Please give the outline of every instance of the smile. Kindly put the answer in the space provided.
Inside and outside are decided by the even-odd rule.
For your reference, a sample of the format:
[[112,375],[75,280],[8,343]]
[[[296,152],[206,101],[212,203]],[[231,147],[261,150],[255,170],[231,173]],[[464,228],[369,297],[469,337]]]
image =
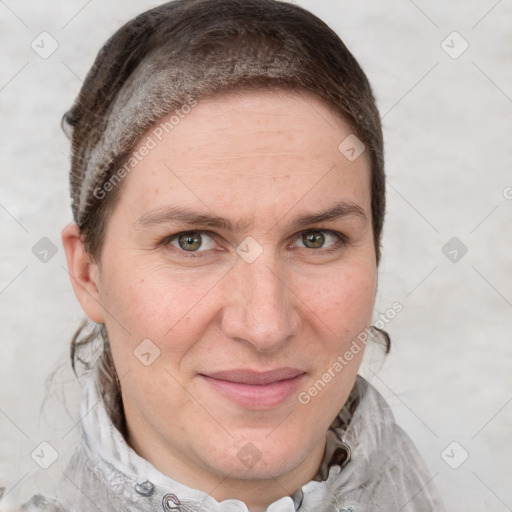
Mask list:
[[235,370],[212,373],[208,375],[200,374],[201,378],[216,391],[233,402],[242,407],[250,409],[270,409],[278,406],[297,390],[305,376],[305,372],[292,368],[282,368],[266,372],[257,372],[249,370]]

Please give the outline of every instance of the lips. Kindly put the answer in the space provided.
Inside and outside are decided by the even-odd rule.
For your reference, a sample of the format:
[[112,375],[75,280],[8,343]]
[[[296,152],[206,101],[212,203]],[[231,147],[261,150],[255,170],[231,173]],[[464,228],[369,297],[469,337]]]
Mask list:
[[238,405],[249,409],[266,409],[278,406],[286,400],[297,388],[305,375],[304,371],[294,368],[286,367],[260,372],[249,369],[239,369],[229,370],[200,375],[214,390]]
[[285,380],[294,378],[304,373],[303,371],[293,368],[281,368],[265,372],[259,372],[251,370],[235,369],[237,370],[224,371],[212,373],[206,376],[220,380],[222,380],[237,383],[253,385],[265,385]]

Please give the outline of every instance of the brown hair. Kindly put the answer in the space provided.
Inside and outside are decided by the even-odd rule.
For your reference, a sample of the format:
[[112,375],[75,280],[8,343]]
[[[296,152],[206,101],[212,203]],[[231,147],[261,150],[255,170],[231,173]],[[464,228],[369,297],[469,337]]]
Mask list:
[[[141,14],[124,25],[108,40],[100,51],[73,106],[63,117],[63,126],[72,138],[72,156],[70,178],[73,215],[80,229],[87,251],[99,261],[107,221],[122,188],[121,182],[100,199],[92,191],[97,187],[101,187],[125,162],[144,133],[175,108],[186,103],[188,97],[198,99],[225,91],[248,88],[289,89],[311,93],[334,109],[349,125],[355,134],[364,144],[371,162],[371,206],[373,235],[377,262],[380,258],[380,244],[385,208],[385,183],[382,132],[380,118],[368,79],[344,43],[323,21],[297,5],[275,0],[175,0]],[[84,361],[78,355],[78,349],[87,345],[101,333],[104,343],[104,359],[113,370],[105,328],[100,325],[80,340],[85,322],[73,337],[71,352],[73,368],[76,360]],[[389,336],[383,330],[387,353],[390,347]]]

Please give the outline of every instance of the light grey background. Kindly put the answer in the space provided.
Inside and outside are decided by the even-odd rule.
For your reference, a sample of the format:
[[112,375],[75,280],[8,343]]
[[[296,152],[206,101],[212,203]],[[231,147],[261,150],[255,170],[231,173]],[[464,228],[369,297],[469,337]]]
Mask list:
[[[369,352],[362,372],[387,398],[398,420],[419,448],[450,511],[471,510],[512,511],[512,154],[512,0],[468,1],[361,1],[306,0],[297,2],[316,13],[339,33],[369,76],[383,117],[388,183],[388,204],[376,315],[400,300],[404,308],[387,327],[393,342],[392,352],[384,361],[377,351]],[[68,142],[60,128],[60,117],[71,104],[100,46],[120,25],[138,13],[159,3],[146,1],[38,1],[0,0],[0,46],[2,53],[0,74],[1,262],[0,287],[1,320],[0,393],[0,481],[11,495],[29,495],[35,482],[56,479],[76,438],[76,402],[80,388],[66,364],[70,339],[83,314],[72,292],[59,233],[71,219],[68,192]],[[47,470],[40,469],[29,455],[43,441],[49,441],[61,457]],[[31,249],[45,236],[58,248],[46,263],[39,260]],[[45,30],[59,43],[56,52],[44,59],[30,47],[32,42],[47,52],[51,42],[40,43]],[[454,236],[468,248],[462,259],[460,247],[447,258],[441,249]],[[49,394],[44,380],[59,364],[63,365]],[[66,416],[60,403],[64,387],[71,413]],[[469,49],[454,59],[467,41]],[[48,394],[47,406],[40,412],[41,403]]]

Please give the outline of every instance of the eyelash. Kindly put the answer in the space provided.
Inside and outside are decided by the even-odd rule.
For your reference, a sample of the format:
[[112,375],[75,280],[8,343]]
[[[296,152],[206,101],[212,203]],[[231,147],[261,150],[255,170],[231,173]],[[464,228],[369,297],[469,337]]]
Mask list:
[[[203,235],[207,235],[214,239],[215,233],[205,230],[191,230],[187,231],[182,231],[164,238],[159,245],[162,245],[171,252],[186,258],[198,258],[207,257],[210,250],[198,251],[186,251],[175,247],[169,244],[180,236],[180,235],[194,232]],[[312,249],[305,247],[301,247],[301,249],[307,249],[309,254],[315,255],[322,254],[329,254],[339,250],[349,242],[347,236],[340,232],[328,229],[309,229],[298,233],[297,237],[311,232],[318,233],[327,233],[334,236],[338,239],[329,249]]]

